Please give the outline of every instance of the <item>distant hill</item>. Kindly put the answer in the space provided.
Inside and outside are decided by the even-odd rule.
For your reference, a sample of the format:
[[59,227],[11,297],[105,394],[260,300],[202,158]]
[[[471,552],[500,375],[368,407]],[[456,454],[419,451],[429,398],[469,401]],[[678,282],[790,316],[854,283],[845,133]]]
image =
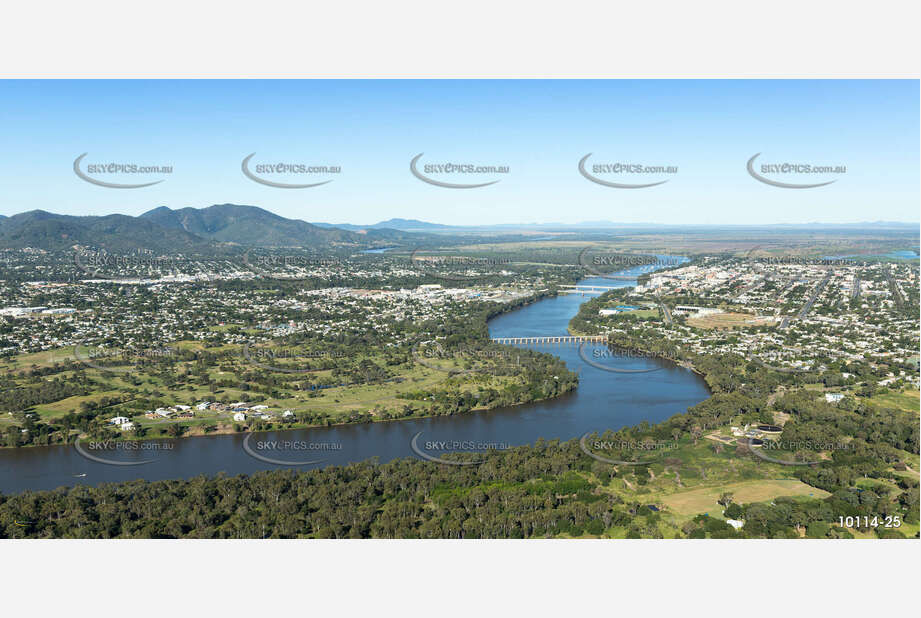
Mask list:
[[325,228],[335,228],[353,231],[389,229],[403,231],[442,231],[456,229],[456,226],[431,223],[413,219],[392,218],[388,220],[369,225],[317,223],[313,223],[314,226]]
[[467,225],[449,225],[433,223],[412,219],[396,218],[370,225],[313,223],[316,227],[329,228],[336,228],[353,231],[370,230],[386,228],[410,232],[448,232],[459,234],[469,231],[501,231],[506,232],[510,230],[529,231],[556,231],[563,232],[609,230],[712,229],[820,229],[905,229],[919,226],[919,223],[881,221],[852,223],[827,223],[817,222],[802,224],[676,224],[621,222],[602,220],[573,223],[514,223]]
[[125,215],[116,214],[104,216],[72,216],[55,214],[40,210],[35,210],[0,219],[0,248],[19,248],[30,247],[51,250],[67,249],[76,244],[100,248],[115,252],[128,252],[140,249],[145,249],[157,252],[192,252],[213,251],[216,247],[214,243],[182,230],[167,229],[151,221]]
[[199,209],[189,207],[176,210],[163,206],[144,213],[140,217],[169,229],[180,230],[213,240],[251,246],[274,247],[307,247],[362,243],[368,239],[350,231],[332,228],[322,228],[300,220],[284,218],[261,208],[246,205],[222,204]]
[[392,218],[386,221],[379,222],[371,227],[379,229],[384,228],[402,230],[439,230],[448,229],[454,226],[431,223],[413,219]]
[[384,227],[369,229],[360,228],[355,231],[313,225],[301,220],[284,218],[256,206],[222,204],[199,209],[189,207],[175,210],[162,206],[146,212],[138,217],[116,214],[104,216],[77,216],[61,215],[38,210],[0,218],[0,249],[31,247],[53,250],[69,248],[75,244],[97,247],[114,252],[124,252],[143,249],[159,252],[192,252],[207,253],[231,251],[235,247],[285,247],[358,250],[385,245],[415,245],[427,239],[426,234],[414,234]]

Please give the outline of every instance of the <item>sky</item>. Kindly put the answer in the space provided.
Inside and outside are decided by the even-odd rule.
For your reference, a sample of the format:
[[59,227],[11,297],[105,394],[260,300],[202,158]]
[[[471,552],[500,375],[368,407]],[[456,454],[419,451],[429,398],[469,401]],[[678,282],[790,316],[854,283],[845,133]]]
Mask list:
[[[34,209],[72,215],[139,214],[159,206],[178,208],[230,203],[260,206],[285,217],[315,222],[369,224],[396,217],[456,225],[606,221],[629,223],[701,224],[848,223],[870,221],[919,222],[919,82],[915,80],[653,80],[462,81],[392,80],[275,81],[239,80],[47,81],[0,81],[0,122],[4,147],[0,151],[0,213],[7,216]],[[255,174],[284,184],[333,181],[313,188],[291,189],[262,185],[244,176],[240,162],[253,152],[252,165],[279,162],[342,167],[340,174]],[[808,189],[781,188],[754,180],[745,167],[757,152],[756,172],[763,162],[845,166],[844,174],[762,174],[776,181],[802,185],[835,179],[834,184]],[[588,172],[599,163],[678,167],[675,174],[594,174],[609,182],[638,184],[668,180],[651,188],[617,189],[586,180],[577,164],[589,152]],[[87,164],[110,163],[172,166],[169,175],[89,174]],[[444,163],[508,166],[507,174],[425,174],[425,165]],[[410,160],[421,153],[419,172],[441,182],[475,184],[499,179],[498,184],[457,190],[425,183],[410,172]],[[87,152],[79,167],[88,176],[120,185],[165,179],[155,186],[115,190],[84,181],[74,173],[74,160]]]

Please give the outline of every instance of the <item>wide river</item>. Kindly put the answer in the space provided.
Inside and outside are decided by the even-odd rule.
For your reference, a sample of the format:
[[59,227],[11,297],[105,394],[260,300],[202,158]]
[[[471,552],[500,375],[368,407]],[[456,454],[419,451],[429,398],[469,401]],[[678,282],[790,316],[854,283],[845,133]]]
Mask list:
[[[260,470],[291,468],[306,469],[359,461],[378,456],[383,461],[417,455],[411,447],[412,439],[422,431],[415,444],[426,454],[436,457],[450,450],[476,450],[480,444],[526,445],[540,439],[572,439],[591,431],[614,430],[646,420],[655,424],[709,397],[709,391],[700,376],[667,361],[642,358],[598,357],[592,353],[596,346],[585,344],[582,354],[596,363],[627,370],[656,369],[648,372],[621,373],[602,370],[585,362],[574,344],[537,344],[529,347],[558,355],[581,377],[576,391],[554,400],[456,416],[252,434],[248,446],[260,456],[291,462],[317,462],[294,466],[268,463],[249,454],[244,447],[244,435],[237,434],[154,441],[143,451],[94,451],[89,443],[81,445],[86,453],[119,462],[142,463],[138,465],[114,465],[86,459],[73,445],[0,450],[0,492],[7,494],[81,484],[94,485],[142,478],[149,480],[188,478],[200,475],[253,473]],[[546,299],[493,319],[489,325],[491,337],[517,337],[567,334],[567,325],[587,296],[572,294]],[[599,277],[582,280],[581,284],[620,287],[636,283]],[[616,274],[636,276],[652,267],[639,266]],[[463,445],[453,449],[439,442]]]

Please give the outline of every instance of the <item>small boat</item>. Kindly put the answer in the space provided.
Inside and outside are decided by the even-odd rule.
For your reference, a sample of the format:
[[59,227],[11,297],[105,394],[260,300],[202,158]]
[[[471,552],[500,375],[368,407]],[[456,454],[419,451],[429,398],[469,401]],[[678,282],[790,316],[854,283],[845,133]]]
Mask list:
[[81,474],[77,474],[73,475],[74,477],[79,478],[86,477],[86,473],[79,473]]

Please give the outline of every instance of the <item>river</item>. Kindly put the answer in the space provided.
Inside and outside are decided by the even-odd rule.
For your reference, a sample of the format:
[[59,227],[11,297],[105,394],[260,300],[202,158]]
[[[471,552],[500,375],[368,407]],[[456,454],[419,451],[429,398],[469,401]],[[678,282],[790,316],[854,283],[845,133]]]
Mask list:
[[[88,460],[72,446],[32,447],[0,450],[0,492],[7,494],[81,484],[94,485],[138,479],[157,480],[219,474],[250,474],[260,470],[289,468],[306,469],[365,460],[377,456],[383,461],[415,455],[410,442],[421,431],[416,443],[427,455],[436,457],[452,450],[476,450],[479,444],[519,445],[532,443],[541,438],[568,440],[592,431],[614,430],[645,421],[655,424],[709,397],[709,390],[699,376],[668,361],[644,358],[600,358],[592,353],[604,347],[585,344],[582,354],[599,363],[629,370],[655,369],[647,372],[623,373],[608,372],[586,363],[572,344],[539,344],[526,346],[560,356],[571,369],[580,373],[579,389],[554,400],[455,416],[253,434],[248,446],[260,456],[292,462],[317,462],[295,466],[271,464],[250,455],[244,447],[245,435],[238,434],[151,441],[144,451],[106,451],[103,458],[141,465],[114,465]],[[491,337],[516,337],[566,334],[568,323],[588,296],[572,294],[545,299],[493,319],[489,324]],[[624,287],[634,282],[597,277],[584,279],[579,285]],[[639,266],[617,273],[636,275],[651,269],[647,266]],[[84,442],[83,449],[94,456],[102,454]]]

